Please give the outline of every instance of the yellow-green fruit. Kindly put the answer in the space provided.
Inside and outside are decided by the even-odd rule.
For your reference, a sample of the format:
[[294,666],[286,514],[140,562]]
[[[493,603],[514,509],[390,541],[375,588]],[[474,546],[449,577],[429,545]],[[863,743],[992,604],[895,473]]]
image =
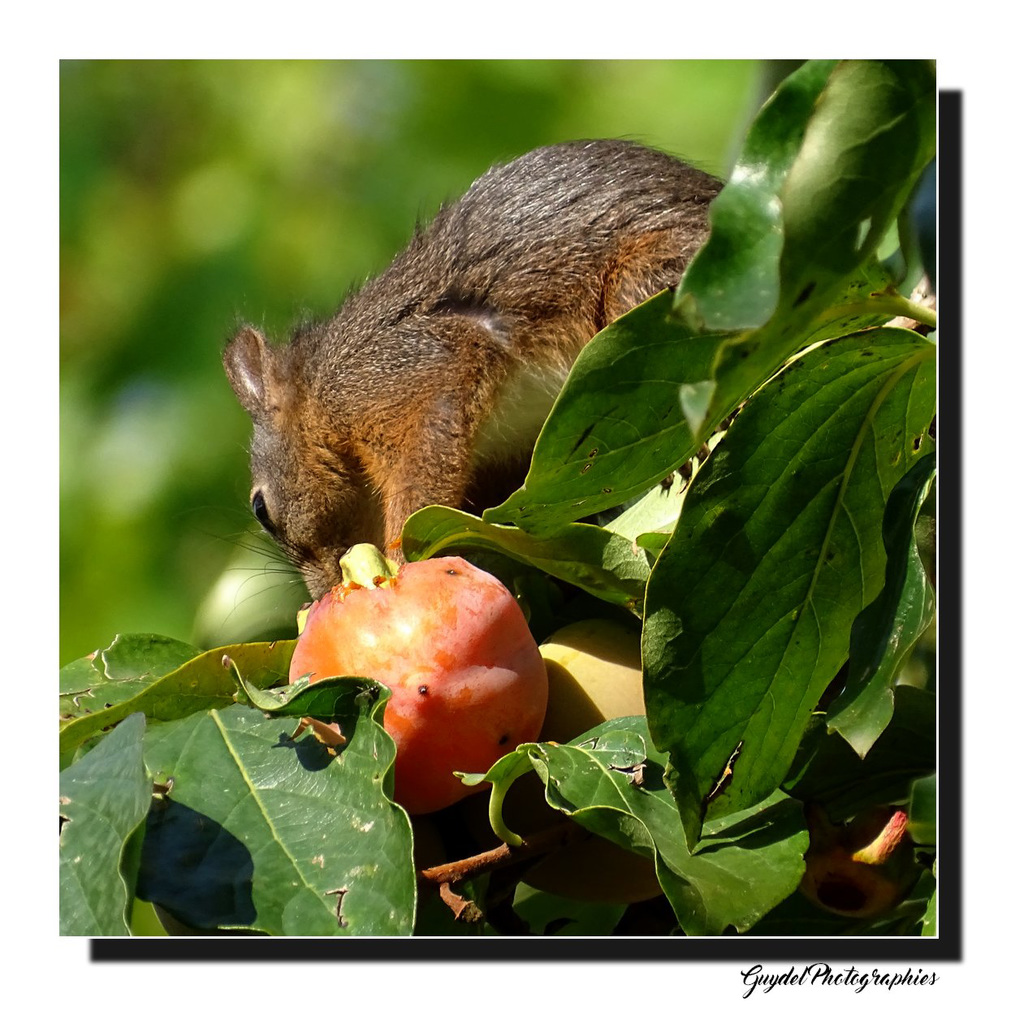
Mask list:
[[[523,881],[535,888],[566,898],[589,902],[634,903],[661,895],[652,860],[627,850],[597,835],[586,833],[581,839],[542,858],[524,874]],[[537,775],[531,773],[516,780],[505,797],[502,810],[503,821],[522,837],[532,835],[565,820],[565,816],[548,805],[543,795],[543,784]],[[486,828],[486,806],[481,803],[474,813],[480,815],[478,827]]]
[[662,890],[657,880],[653,860],[628,851],[601,837],[591,834],[576,845],[556,852],[543,859],[525,875],[523,880],[532,887],[564,898],[586,902],[627,904],[641,902],[662,895]]
[[548,709],[539,737],[544,741],[568,742],[587,730],[612,718],[644,714],[644,708],[638,632],[617,622],[602,620],[585,620],[565,627],[554,634],[540,649],[547,670],[549,686]]
[[[607,620],[586,620],[569,625],[556,633],[540,648],[548,674],[549,688],[548,710],[540,735],[541,741],[568,742],[596,725],[613,718],[644,714],[638,631]],[[526,872],[523,880],[535,888],[569,899],[591,902],[634,903],[661,895],[652,860],[624,849],[606,839],[590,834],[578,842],[549,854]],[[531,835],[565,818],[546,803],[540,778],[532,774],[516,780],[505,799],[502,814],[507,825],[520,835]]]
[[[542,859],[525,874],[523,880],[534,888],[565,898],[588,902],[632,903],[654,898],[662,893],[656,874],[653,860],[625,849],[602,837],[589,833],[578,842],[555,851]],[[522,836],[563,819],[563,815],[547,805],[543,795],[543,785],[537,775],[531,774],[516,781],[506,799],[506,806],[511,805],[504,819],[514,828],[524,825]]]

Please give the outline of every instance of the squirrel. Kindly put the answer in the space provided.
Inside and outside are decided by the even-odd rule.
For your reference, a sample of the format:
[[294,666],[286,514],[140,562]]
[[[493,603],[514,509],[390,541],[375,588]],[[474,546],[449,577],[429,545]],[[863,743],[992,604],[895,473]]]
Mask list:
[[722,186],[717,179],[662,152],[625,140],[590,140],[544,146],[486,172],[454,203],[444,206],[382,273],[349,296],[331,319],[299,326],[286,346],[272,346],[257,327],[243,324],[223,351],[223,363],[232,389],[253,420],[251,510],[301,573],[314,600],[341,581],[340,558],[354,542],[372,542],[400,563],[400,535],[407,516],[430,503],[477,510],[499,503],[522,482],[538,432],[575,358],[587,342],[613,320],[665,288],[674,287],[708,233],[707,208]]

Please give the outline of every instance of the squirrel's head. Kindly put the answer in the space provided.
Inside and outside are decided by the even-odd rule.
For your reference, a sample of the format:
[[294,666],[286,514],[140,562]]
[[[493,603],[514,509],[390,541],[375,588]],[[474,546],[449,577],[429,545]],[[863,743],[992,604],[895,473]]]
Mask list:
[[299,352],[293,347],[273,348],[256,327],[242,327],[225,349],[223,359],[227,377],[239,401],[252,418],[251,467],[252,475],[251,508],[260,525],[273,537],[302,574],[314,600],[341,581],[339,558],[357,541],[383,542],[379,502],[356,459],[347,457],[338,424],[325,423],[315,403],[309,401]]

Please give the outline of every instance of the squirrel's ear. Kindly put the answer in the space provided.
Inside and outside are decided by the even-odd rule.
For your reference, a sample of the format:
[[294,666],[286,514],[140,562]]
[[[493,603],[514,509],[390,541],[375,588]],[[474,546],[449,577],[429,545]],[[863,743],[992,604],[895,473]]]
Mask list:
[[223,363],[230,384],[243,408],[254,418],[262,416],[266,408],[266,393],[268,372],[272,354],[264,336],[257,328],[247,325],[242,327],[224,350]]

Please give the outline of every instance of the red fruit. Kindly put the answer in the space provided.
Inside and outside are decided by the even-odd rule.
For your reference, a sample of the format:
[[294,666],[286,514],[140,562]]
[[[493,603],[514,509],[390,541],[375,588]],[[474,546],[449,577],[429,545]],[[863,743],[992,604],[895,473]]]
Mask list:
[[395,798],[411,814],[430,813],[473,793],[452,772],[483,772],[518,744],[537,740],[545,714],[548,688],[543,661],[516,600],[496,578],[458,557],[444,557],[403,565],[395,578],[378,579],[376,589],[340,584],[311,607],[289,668],[291,682],[309,673],[313,679],[345,675],[365,676],[381,682],[393,692],[384,714],[384,726],[396,743]]

